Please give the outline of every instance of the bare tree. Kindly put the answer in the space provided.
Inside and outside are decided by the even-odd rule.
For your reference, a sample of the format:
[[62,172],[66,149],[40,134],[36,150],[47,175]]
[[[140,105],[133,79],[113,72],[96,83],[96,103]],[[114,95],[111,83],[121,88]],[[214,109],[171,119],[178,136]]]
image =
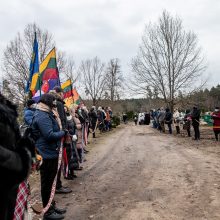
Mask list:
[[150,24],[146,26],[145,32],[142,38],[142,43],[139,49],[138,55],[133,59],[131,64],[134,75],[133,80],[138,86],[139,90],[146,89],[149,85],[152,89],[157,88],[160,96],[162,96],[165,102],[172,110],[179,90],[186,91],[190,91],[191,87],[202,73],[205,69],[204,60],[201,54],[201,48],[198,47],[198,40],[196,35],[192,31],[186,32],[183,28],[181,18],[171,16],[168,12],[164,11],[157,24]]
[[80,68],[81,75],[83,76],[83,80],[86,94],[92,99],[93,103],[93,105],[96,105],[98,100],[102,98],[104,94],[106,82],[106,77],[105,64],[101,62],[101,61],[99,58],[95,57],[96,58],[85,60],[87,61],[82,61]]
[[80,80],[80,73],[82,73],[78,70],[77,69],[75,65],[74,59],[72,57],[68,57],[65,61],[63,72],[63,76],[64,80],[71,79],[72,83],[74,84]]
[[[32,55],[34,36],[36,31],[39,48],[39,61],[43,61],[43,60],[51,49],[54,47],[55,43],[52,35],[47,30],[43,30],[35,24],[28,24],[21,35],[20,31],[15,38],[15,39],[10,42],[7,46],[3,54],[2,71],[3,69],[3,77],[7,82],[7,87],[10,91],[14,98],[13,101],[20,102],[24,103],[25,99],[26,99],[25,88],[29,75],[29,68]],[[65,58],[63,53],[59,51],[57,57],[58,65],[60,72],[64,68],[63,63]]]
[[115,101],[120,95],[122,91],[122,83],[123,79],[120,65],[119,64],[119,59],[115,58],[117,59],[111,59],[108,64],[107,68],[107,72],[106,79],[107,77],[106,84],[106,89],[109,93],[109,96],[111,101]]

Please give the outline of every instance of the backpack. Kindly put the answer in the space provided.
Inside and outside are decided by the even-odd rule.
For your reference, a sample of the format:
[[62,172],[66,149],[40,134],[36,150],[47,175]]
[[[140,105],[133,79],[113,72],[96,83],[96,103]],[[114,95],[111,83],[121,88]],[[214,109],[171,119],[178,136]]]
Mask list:
[[25,124],[25,123],[20,126],[20,131],[22,138],[27,139],[28,139],[34,146],[36,141],[40,136],[40,131],[38,130],[34,130],[33,127],[33,122],[36,115],[34,113],[33,119],[32,117],[32,121],[30,125]]

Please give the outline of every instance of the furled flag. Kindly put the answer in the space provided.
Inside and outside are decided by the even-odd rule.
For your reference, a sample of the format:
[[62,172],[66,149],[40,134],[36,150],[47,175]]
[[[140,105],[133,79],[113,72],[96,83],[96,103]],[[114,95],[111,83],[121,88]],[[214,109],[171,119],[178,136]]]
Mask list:
[[73,94],[72,85],[71,79],[68,80],[63,83],[62,83],[61,87],[63,91],[64,97],[64,101],[67,106],[68,107],[69,107],[74,104]]
[[39,96],[42,94],[47,93],[51,90],[56,86],[60,86],[59,72],[58,71],[56,59],[56,52],[54,47],[49,53],[41,64],[40,63],[39,72],[40,72],[38,80],[34,81],[32,79],[32,82],[34,89],[36,93],[34,97],[32,97],[36,100],[39,100]]
[[39,66],[38,49],[38,45],[36,33],[35,31],[35,36],[33,46],[33,50],[32,57],[29,70],[29,78],[27,82],[26,88],[26,92],[27,94],[30,90],[32,92],[31,97],[33,94],[33,89],[32,91],[33,86],[31,89],[32,80],[36,80],[38,79],[39,71]]

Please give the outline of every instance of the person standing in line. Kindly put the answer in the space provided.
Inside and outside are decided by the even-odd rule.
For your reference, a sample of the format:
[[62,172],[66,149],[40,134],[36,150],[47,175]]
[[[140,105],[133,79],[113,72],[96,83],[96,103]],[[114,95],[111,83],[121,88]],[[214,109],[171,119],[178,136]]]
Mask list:
[[184,120],[183,129],[187,131],[188,137],[191,137],[191,121],[192,119],[191,118],[190,109],[187,109],[185,113]]
[[[17,108],[13,103],[8,100],[0,93],[0,172],[1,176],[0,187],[0,220],[13,220],[16,210],[16,202],[21,184],[27,178],[31,168],[31,152],[34,148],[30,151],[30,147],[32,147],[29,142],[29,141],[21,137],[17,120],[18,115]],[[22,201],[26,203],[23,190],[23,199]],[[20,202],[20,209],[21,211],[22,206]],[[20,212],[21,216],[23,217],[23,213]],[[27,206],[24,203],[23,206]]]
[[160,131],[161,132],[165,133],[165,124],[164,126],[165,121],[165,117],[166,113],[163,108],[161,108],[158,114],[158,119],[159,127],[158,128]]
[[[52,186],[55,178],[58,172],[58,158],[59,152],[61,145],[61,138],[65,136],[65,131],[60,129],[61,127],[61,122],[58,115],[53,114],[53,110],[56,106],[56,102],[55,97],[51,94],[43,94],[40,99],[36,109],[35,116],[33,119],[33,132],[36,134],[40,134],[36,141],[36,147],[39,153],[43,157],[43,162],[40,168],[41,184],[41,196],[44,209],[48,204],[51,194]],[[48,210],[44,215],[45,220],[62,219],[64,218],[63,214],[67,211],[64,209],[60,209],[55,206],[55,202],[53,201]]]
[[194,129],[194,136],[195,134],[194,140],[200,140],[200,132],[199,128],[200,122],[200,109],[199,111],[198,107],[194,106],[191,114],[192,121],[192,125]]
[[169,125],[168,126],[169,133],[172,134],[172,113],[171,113],[169,108],[166,108],[165,119],[165,124]]
[[211,114],[213,121],[213,129],[215,136],[216,141],[220,140],[219,139],[220,129],[220,112],[219,107],[215,107],[215,111]]
[[93,138],[95,138],[95,134],[96,130],[98,117],[97,118],[96,108],[97,107],[93,106],[92,107],[90,110],[89,114],[90,122],[90,126],[92,130]]
[[134,118],[135,125],[137,125],[138,119],[137,113],[136,115],[135,113]]
[[66,140],[65,138],[64,148],[65,152],[64,156],[65,158],[64,163],[65,167],[64,168],[65,176],[64,178],[68,180],[72,180],[77,177],[74,172],[74,169],[78,168],[78,162],[75,149],[75,146],[73,142],[76,140],[76,127],[69,109],[66,105],[65,107],[64,107],[67,118],[67,126],[68,134]]
[[79,157],[79,162],[80,164],[79,169],[82,169],[83,157],[83,138],[82,125],[80,120],[79,117],[77,110],[76,111],[74,107],[73,106],[70,110],[70,114],[71,114],[76,127],[77,133],[77,137],[76,146]]
[[176,129],[176,133],[179,134],[180,134],[180,114],[177,108],[176,110],[175,108],[173,116],[174,121],[174,125]]
[[110,129],[110,119],[111,121],[110,114],[107,106],[105,111],[106,115],[105,121],[106,131],[109,131]]
[[[55,95],[54,96],[56,100],[56,108],[59,115],[59,117],[61,121],[62,128],[60,129],[66,130],[67,128],[67,121],[66,114],[64,108],[64,107],[65,102],[63,100],[64,96],[63,95],[63,91],[60,86],[55,86],[52,91],[49,92],[53,95]],[[68,187],[63,187],[61,179],[61,168],[60,168],[57,179],[56,192],[58,194],[63,194],[70,193],[73,191]]]

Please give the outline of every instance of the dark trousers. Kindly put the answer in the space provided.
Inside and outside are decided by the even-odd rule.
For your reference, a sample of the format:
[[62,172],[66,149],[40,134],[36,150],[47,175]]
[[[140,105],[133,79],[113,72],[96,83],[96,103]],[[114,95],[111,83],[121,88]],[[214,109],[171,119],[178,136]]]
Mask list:
[[193,125],[195,136],[195,140],[199,140],[200,138],[200,134],[199,125]]
[[40,168],[41,182],[41,192],[43,207],[47,207],[46,206],[49,200],[51,192],[53,182],[57,172],[58,162],[58,158],[54,159],[45,159],[44,158],[43,163]]
[[190,128],[188,129],[187,130],[188,137],[191,137],[191,133]]
[[215,130],[214,132],[216,140],[218,141],[218,137],[220,133],[220,130]]
[[62,187],[61,174],[61,166],[58,173],[57,180],[56,189],[60,189]]
[[172,134],[172,127],[170,123],[168,124],[166,125],[168,125],[169,133]]
[[176,126],[176,133],[179,134],[180,134],[180,127],[178,126]]

